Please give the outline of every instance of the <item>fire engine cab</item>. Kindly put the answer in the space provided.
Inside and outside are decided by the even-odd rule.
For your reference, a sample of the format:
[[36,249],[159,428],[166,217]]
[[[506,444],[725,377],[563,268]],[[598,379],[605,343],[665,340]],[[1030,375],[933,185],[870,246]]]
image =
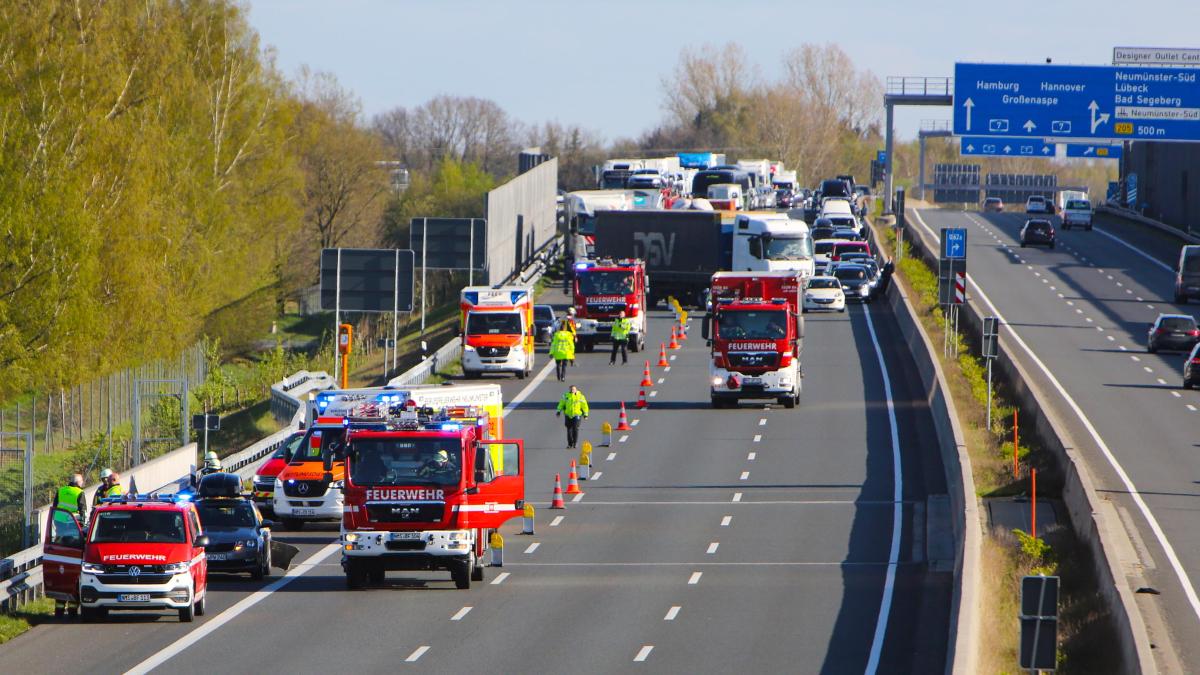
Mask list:
[[49,513],[47,535],[43,548],[43,578],[46,595],[56,600],[56,615],[61,615],[68,605],[78,605],[84,621],[104,618],[110,610],[177,611],[180,621],[189,622],[206,611],[207,563],[205,554],[208,538],[202,531],[197,511],[187,495],[128,495],[104,500],[95,509],[85,530],[76,514],[57,507]]
[[637,259],[603,259],[578,261],[574,266],[574,287],[573,304],[576,311],[577,342],[586,351],[593,351],[597,342],[610,342],[613,322],[623,310],[632,325],[629,337],[629,348],[635,352],[645,349],[647,323],[646,319],[648,282],[644,261]]
[[341,528],[342,564],[349,588],[381,583],[389,570],[449,570],[457,588],[464,589],[484,578],[483,559],[489,544],[489,535],[507,521],[522,515],[524,506],[523,441],[491,439],[487,411],[477,406],[419,407],[397,402],[372,416],[381,427],[366,427],[367,419],[353,419],[347,435],[345,493],[346,506]]

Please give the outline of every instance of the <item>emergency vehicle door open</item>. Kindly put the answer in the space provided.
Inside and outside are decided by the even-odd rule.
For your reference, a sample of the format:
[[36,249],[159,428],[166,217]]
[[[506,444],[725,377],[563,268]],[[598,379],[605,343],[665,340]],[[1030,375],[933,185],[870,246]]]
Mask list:
[[77,602],[84,543],[84,533],[76,515],[61,508],[54,508],[50,512],[46,539],[43,548],[43,582],[46,595],[57,600]]
[[511,519],[521,515],[524,505],[524,453],[522,440],[482,440],[478,442],[475,461],[475,489],[468,491],[466,502],[471,527],[490,529],[498,528]]

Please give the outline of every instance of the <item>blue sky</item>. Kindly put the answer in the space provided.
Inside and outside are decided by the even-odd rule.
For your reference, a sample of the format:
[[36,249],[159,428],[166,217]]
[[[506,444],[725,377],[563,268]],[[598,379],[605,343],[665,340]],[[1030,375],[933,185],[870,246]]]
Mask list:
[[[1051,56],[1055,63],[1107,64],[1114,46],[1199,47],[1200,0],[1115,1],[1111,0],[1006,0],[1002,2],[927,0],[788,1],[632,0],[249,0],[251,23],[276,52],[280,67],[291,76],[303,65],[331,73],[360,97],[367,116],[401,105],[414,106],[440,93],[492,98],[513,116],[527,122],[557,120],[593,129],[607,139],[637,135],[663,119],[661,80],[673,70],[681,47],[740,42],[768,80],[779,73],[782,53],[806,42],[839,44],[855,62],[883,79],[890,75],[952,76],[954,61],[1041,62]],[[913,138],[922,119],[949,119],[949,108],[898,109],[896,126],[901,137]]]

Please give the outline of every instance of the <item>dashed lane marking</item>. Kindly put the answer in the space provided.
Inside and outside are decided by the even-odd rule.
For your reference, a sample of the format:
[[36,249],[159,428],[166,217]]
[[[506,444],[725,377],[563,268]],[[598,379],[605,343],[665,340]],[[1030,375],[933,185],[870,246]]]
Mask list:
[[657,384],[661,384],[660,385],[664,383],[665,378],[660,377],[657,381]]
[[732,502],[740,502],[742,499],[742,493],[740,492],[735,492],[732,498]]
[[555,527],[559,526],[564,519],[564,516],[560,515],[554,518],[550,523],[550,527]]
[[511,574],[507,572],[503,572],[490,582],[491,585],[499,585],[503,583]]
[[743,471],[740,476],[739,480],[747,480],[749,476],[749,471]]
[[664,617],[664,621],[673,621],[678,616],[681,606],[672,606],[669,610]]
[[640,423],[640,419],[634,419],[630,422],[630,426],[636,426]]
[[627,441],[628,439],[628,435],[622,435],[618,440],[618,442],[623,443]]
[[719,546],[719,542],[711,542],[708,547],[706,551],[707,554],[715,554]]
[[460,621],[474,608],[471,606],[465,606],[456,613],[451,617],[450,621]]
[[754,461],[756,458],[756,452],[749,452],[747,457],[747,461]]
[[404,661],[410,663],[418,661],[431,647],[427,645],[422,645],[410,654]]
[[1181,398],[1181,395],[1177,392],[1175,391],[1171,391],[1171,393],[1174,397],[1179,398]]
[[577,502],[581,501],[584,496],[584,493],[579,493],[574,496],[572,500],[573,503],[577,503]]
[[617,453],[615,452],[610,452],[606,458],[606,461],[612,461],[617,457]]
[[603,473],[602,471],[598,471],[591,475],[591,476],[589,480],[594,481],[599,480],[601,477]]
[[727,515],[722,518],[720,525],[722,527],[727,527],[731,524],[732,516],[729,515]]
[[652,398],[657,396],[658,392],[659,391],[655,390],[649,393],[648,397]]
[[759,426],[765,426],[767,422],[767,418],[760,418],[759,422],[758,423]]
[[1163,379],[1161,378],[1157,378],[1157,382],[1161,385],[1165,385],[1168,383]]
[[688,585],[697,585],[702,577],[702,572],[696,572],[692,573],[688,581]]
[[634,662],[645,662],[654,648],[654,646],[652,645],[644,645],[639,651],[634,658]]
[[761,442],[762,437],[760,434],[756,434],[753,439],[753,443],[754,441],[756,443]]
[[1186,407],[1187,407],[1189,411],[1196,412],[1197,410],[1196,406],[1195,406],[1191,404],[1187,404]]
[[534,542],[529,545],[524,552],[526,554],[531,554],[535,552],[540,546],[540,542]]

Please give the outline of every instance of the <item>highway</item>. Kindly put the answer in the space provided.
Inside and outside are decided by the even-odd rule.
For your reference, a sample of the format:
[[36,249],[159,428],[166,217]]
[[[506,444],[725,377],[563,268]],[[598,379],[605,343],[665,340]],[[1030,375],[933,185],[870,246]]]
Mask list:
[[[707,390],[708,353],[695,322],[691,339],[672,352],[670,370],[654,367],[649,411],[633,410],[645,357],[655,358],[670,315],[657,311],[651,321],[654,353],[632,355],[628,366],[607,366],[607,354],[580,354],[567,383],[577,383],[593,403],[583,436],[599,446],[601,421],[617,422],[616,401],[626,400],[634,429],[614,436],[612,447],[596,447],[593,478],[563,512],[546,508],[556,472],[566,477],[565,431],[551,412],[564,387],[553,379],[551,365],[530,382],[502,380],[509,409],[505,430],[527,443],[527,497],[538,506],[536,536],[521,536],[517,520],[504,529],[506,540],[504,569],[488,569],[487,580],[468,591],[454,590],[447,574],[390,572],[386,588],[346,591],[335,544],[336,526],[276,536],[300,546],[299,563],[284,580],[213,579],[208,614],[190,626],[177,623],[173,616],[117,615],[109,623],[42,625],[0,648],[0,671],[39,672],[145,672],[158,667],[176,673],[268,668],[276,672],[613,672],[643,666],[655,672],[941,673],[945,665],[953,565],[930,566],[926,553],[929,536],[950,536],[949,523],[926,522],[926,497],[946,492],[931,419],[917,386],[919,378],[886,304],[852,307],[844,314],[810,316],[804,356],[805,386],[800,409],[744,403],[739,410],[710,410]],[[553,291],[548,299],[562,307],[566,297]]]
[[969,294],[1019,338],[1017,355],[1053,402],[1056,415],[1066,423],[1102,495],[1114,501],[1123,524],[1131,534],[1142,576],[1131,580],[1135,587],[1149,587],[1162,594],[1138,593],[1138,601],[1161,655],[1170,642],[1182,663],[1200,663],[1200,606],[1194,590],[1200,575],[1200,531],[1195,525],[1200,467],[1196,430],[1200,424],[1200,395],[1180,388],[1184,353],[1146,353],[1146,331],[1158,313],[1194,313],[1195,307],[1173,305],[1173,268],[1181,243],[1162,234],[1111,216],[1098,216],[1093,232],[1057,228],[1057,249],[1019,248],[1019,229],[1027,217],[1020,213],[970,213],[923,209],[913,212],[911,231],[935,243],[941,227],[965,227],[968,231]]

